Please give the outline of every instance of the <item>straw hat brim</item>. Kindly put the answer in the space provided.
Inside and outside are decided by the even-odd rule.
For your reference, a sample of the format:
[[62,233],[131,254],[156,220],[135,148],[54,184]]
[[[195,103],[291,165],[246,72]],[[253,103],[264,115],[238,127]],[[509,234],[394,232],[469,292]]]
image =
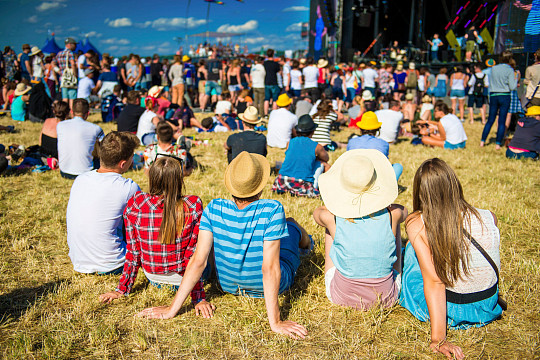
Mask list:
[[328,61],[324,60],[319,62],[318,61],[317,67],[319,68],[323,68],[327,66],[328,65]]
[[[390,162],[382,152],[372,149],[358,149],[345,152],[332,166],[329,171],[320,175],[318,180],[320,193],[325,205],[330,212],[336,216],[347,219],[352,218],[357,218],[369,215],[385,208],[392,204],[398,196],[398,188],[395,173]],[[376,174],[376,178],[369,190],[361,195],[349,192],[341,184],[341,171],[358,171],[358,169],[344,169],[345,162],[348,158],[360,155],[369,158],[373,163]]]
[[267,183],[270,176],[271,169],[270,164],[267,159],[263,156],[259,154],[249,153],[255,160],[259,162],[263,171],[262,177],[260,182],[254,190],[247,192],[243,192],[235,188],[232,182],[232,177],[236,175],[232,173],[233,169],[232,163],[226,168],[224,178],[226,188],[227,188],[232,195],[238,198],[248,198],[254,196],[258,194],[263,190]]
[[29,92],[31,90],[30,86],[28,89],[27,87],[24,91],[20,92],[16,90],[14,91],[14,95],[16,96],[20,96],[25,94]]
[[259,124],[262,120],[263,119],[257,118],[256,120],[250,119],[248,119],[244,117],[244,113],[242,113],[238,115],[239,119],[243,121],[244,122],[251,124],[255,124],[253,125]]
[[38,54],[42,52],[41,50],[37,50],[35,51],[30,53],[30,56],[33,56]]

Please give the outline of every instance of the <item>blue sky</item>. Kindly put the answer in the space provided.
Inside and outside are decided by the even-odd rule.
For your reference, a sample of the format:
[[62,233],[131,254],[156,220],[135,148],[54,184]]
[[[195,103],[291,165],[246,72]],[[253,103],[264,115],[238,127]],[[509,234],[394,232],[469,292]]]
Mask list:
[[[305,48],[308,44],[300,39],[300,23],[309,20],[309,0],[245,0],[241,2],[234,0],[223,0],[225,5],[211,4],[209,23],[206,22],[207,4],[204,0],[192,0],[186,17],[188,0],[167,1],[153,0],[106,1],[102,0],[0,0],[0,10],[3,15],[0,24],[0,46],[11,45],[19,53],[23,43],[40,46],[44,44],[49,31],[54,32],[58,44],[63,48],[63,39],[68,36],[73,36],[78,40],[88,35],[93,44],[102,52],[109,52],[116,56],[132,52],[144,55],[173,53],[179,46],[176,37],[185,38],[186,34],[196,34],[208,30],[241,33],[246,35],[232,39],[247,45],[251,51],[259,50],[262,46],[284,50],[288,49]],[[184,39],[182,44],[186,49],[186,43]]]

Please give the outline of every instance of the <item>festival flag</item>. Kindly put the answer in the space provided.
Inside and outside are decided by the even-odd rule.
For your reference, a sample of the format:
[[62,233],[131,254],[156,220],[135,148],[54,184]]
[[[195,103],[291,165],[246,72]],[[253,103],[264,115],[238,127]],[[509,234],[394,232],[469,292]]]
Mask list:
[[224,2],[223,1],[213,0],[205,0],[205,2],[215,3],[216,4],[220,5],[224,5]]

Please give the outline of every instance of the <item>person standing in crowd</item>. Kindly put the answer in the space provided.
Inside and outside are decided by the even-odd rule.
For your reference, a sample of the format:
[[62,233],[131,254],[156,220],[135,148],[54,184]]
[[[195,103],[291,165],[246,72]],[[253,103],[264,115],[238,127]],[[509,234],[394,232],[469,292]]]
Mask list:
[[505,126],[507,130],[510,126],[513,113],[514,114],[521,114],[525,113],[520,99],[518,95],[518,89],[520,85],[521,74],[514,59],[512,59],[509,64],[514,70],[517,85],[516,89],[512,90],[510,94],[511,98],[510,105],[506,119]]
[[463,71],[463,67],[459,65],[455,67],[454,72],[450,77],[450,88],[451,86],[450,97],[452,106],[451,109],[457,113],[456,104],[459,104],[459,109],[460,119],[463,123],[464,119],[465,90],[465,88],[468,79],[467,76]]
[[427,40],[427,41],[430,46],[431,61],[435,62],[439,62],[438,55],[439,48],[444,45],[442,41],[439,38],[439,34],[435,33],[433,36],[433,40]]
[[498,123],[495,149],[497,150],[502,147],[505,130],[506,117],[510,106],[511,98],[511,91],[517,89],[517,80],[513,68],[509,65],[514,56],[511,51],[505,51],[500,55],[499,64],[491,67],[491,75],[489,78],[489,114],[487,122],[484,127],[480,144],[481,147],[485,146],[486,140],[498,114]]
[[268,122],[267,142],[268,146],[285,149],[290,139],[296,135],[294,128],[298,123],[298,118],[290,110],[290,106],[292,101],[287,94],[281,94],[276,102],[278,109],[273,111],[270,115]]
[[330,78],[330,72],[328,66],[328,62],[325,58],[320,58],[317,63],[317,67],[319,72],[317,80],[319,91],[320,94],[325,93],[324,92],[328,85]]
[[185,92],[184,99],[190,107],[194,106],[196,99],[195,91],[196,69],[194,65],[192,64],[191,59],[187,54],[182,57],[182,61],[184,65],[184,72]]
[[20,55],[19,60],[21,76],[21,79],[24,80],[30,81],[31,79],[32,66],[29,54],[30,54],[31,50],[31,48],[29,44],[23,44],[22,47],[22,52]]
[[65,41],[65,49],[57,54],[56,59],[60,72],[61,76],[60,84],[62,99],[64,102],[68,102],[71,109],[72,107],[77,95],[77,67],[73,51],[76,49],[76,41],[72,38],[67,38]]
[[412,94],[412,98],[416,104],[417,102],[417,91],[418,85],[419,73],[414,62],[410,62],[409,65],[409,69],[406,71],[407,75],[405,80],[406,90],[406,94]]
[[152,59],[150,71],[151,75],[151,85],[154,86],[161,86],[162,84],[161,78],[163,74],[163,67],[158,54],[154,54]]
[[366,68],[363,71],[363,89],[365,90],[369,90],[374,98],[376,97],[376,83],[379,76],[376,70],[373,69],[374,63],[375,62],[371,61],[366,64]]
[[470,77],[468,84],[470,88],[468,96],[468,103],[470,119],[470,124],[474,124],[474,108],[475,106],[480,109],[482,125],[486,123],[485,108],[484,105],[486,101],[484,94],[487,87],[488,89],[489,83],[488,76],[482,72],[482,67],[480,63],[476,63],[474,66],[475,73]]
[[231,103],[236,103],[237,98],[239,93],[242,89],[242,85],[240,61],[239,59],[233,59],[229,68],[227,72],[227,77],[228,89],[231,95]]
[[524,83],[527,87],[526,92],[526,97],[528,101],[528,106],[540,106],[540,47],[534,54],[535,59],[535,63],[527,68],[525,74]]
[[264,113],[267,117],[269,114],[269,106],[271,100],[272,102],[272,109],[276,110],[278,106],[277,106],[276,102],[280,94],[280,89],[278,85],[278,74],[281,70],[279,63],[274,60],[274,49],[267,49],[267,60],[263,64],[265,71],[265,79],[264,83],[265,87],[265,92]]
[[168,75],[171,82],[172,90],[172,95],[171,102],[180,106],[182,106],[184,100],[185,84],[184,86],[183,67],[182,58],[178,55],[174,55],[173,62]]
[[382,69],[380,73],[379,80],[379,87],[380,95],[384,97],[388,95],[392,94],[393,90],[392,84],[393,80],[393,73],[392,75],[393,68],[391,64],[386,64]]
[[207,75],[205,87],[206,100],[205,105],[210,98],[212,105],[216,104],[219,99],[220,101],[222,90],[221,84],[225,79],[221,61],[217,59],[217,51],[213,50],[207,62],[206,67],[207,71]]
[[394,99],[398,101],[401,101],[402,97],[404,96],[406,87],[405,84],[405,80],[408,74],[404,71],[403,66],[403,62],[399,61],[394,72],[393,71],[394,85]]
[[262,116],[265,114],[264,99],[265,101],[265,82],[266,72],[265,68],[263,64],[265,60],[260,56],[258,56],[255,61],[255,65],[251,67],[250,76],[251,82],[253,90],[254,100],[254,105],[258,110],[259,115]]
[[198,97],[199,105],[201,112],[204,112],[206,108],[207,98],[205,92],[206,78],[207,80],[208,72],[206,66],[206,62],[204,59],[200,59],[198,65],[197,69],[198,89]]
[[35,47],[32,47],[30,55],[32,67],[32,80],[35,81],[39,82],[43,79],[44,73],[44,65],[43,60],[44,56],[41,50],[37,46],[33,46]]
[[4,63],[4,71],[6,78],[10,81],[11,81],[15,80],[16,70],[18,66],[18,62],[17,57],[14,51],[11,47],[7,46],[4,49],[3,57]]
[[312,100],[314,102],[320,98],[320,94],[318,86],[319,69],[314,65],[314,61],[312,57],[308,57],[306,60],[306,65],[302,71],[304,78],[304,90],[308,93]]
[[475,50],[476,46],[476,42],[479,35],[474,25],[472,25],[467,31],[464,37],[466,40],[466,44],[465,61],[467,62],[471,62],[472,60],[472,55]]
[[142,77],[142,72],[143,68],[138,55],[134,54],[131,54],[130,59],[126,64],[125,68],[126,76],[126,83],[128,87],[128,91],[135,90],[141,90],[141,83],[140,81]]
[[435,78],[435,85],[433,97],[434,97],[433,101],[442,100],[445,96],[446,98],[447,92],[448,76],[446,75],[447,71],[447,67],[442,67],[439,71],[439,72]]
[[300,64],[298,60],[294,59],[295,60],[292,60],[291,70],[289,74],[290,81],[289,92],[290,95],[296,98],[300,97],[301,94],[303,81],[302,80],[302,74],[300,70],[299,71],[299,66]]

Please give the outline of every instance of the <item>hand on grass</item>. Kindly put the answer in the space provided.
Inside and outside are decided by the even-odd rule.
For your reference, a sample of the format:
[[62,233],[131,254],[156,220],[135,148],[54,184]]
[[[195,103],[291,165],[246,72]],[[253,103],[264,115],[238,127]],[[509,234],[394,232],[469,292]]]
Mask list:
[[171,310],[169,306],[159,306],[157,307],[147,308],[138,313],[136,316],[140,317],[144,317],[148,319],[168,319],[172,318],[177,314],[173,314],[169,311]]
[[454,345],[446,340],[441,344],[433,340],[430,345],[431,350],[435,353],[440,353],[444,355],[449,359],[453,359],[455,356],[455,359],[463,359],[464,355],[462,349],[458,346]]
[[103,303],[109,304],[115,299],[121,298],[122,296],[122,294],[116,291],[111,291],[113,292],[108,292],[100,295],[99,298],[99,300]]
[[213,312],[215,309],[215,305],[211,304],[205,300],[201,301],[195,305],[195,312],[197,316],[200,315],[205,318],[212,318],[213,316]]
[[282,334],[286,335],[294,339],[300,339],[298,338],[304,339],[307,334],[307,331],[304,326],[301,325],[292,321],[280,321],[275,325],[271,326],[272,331]]

